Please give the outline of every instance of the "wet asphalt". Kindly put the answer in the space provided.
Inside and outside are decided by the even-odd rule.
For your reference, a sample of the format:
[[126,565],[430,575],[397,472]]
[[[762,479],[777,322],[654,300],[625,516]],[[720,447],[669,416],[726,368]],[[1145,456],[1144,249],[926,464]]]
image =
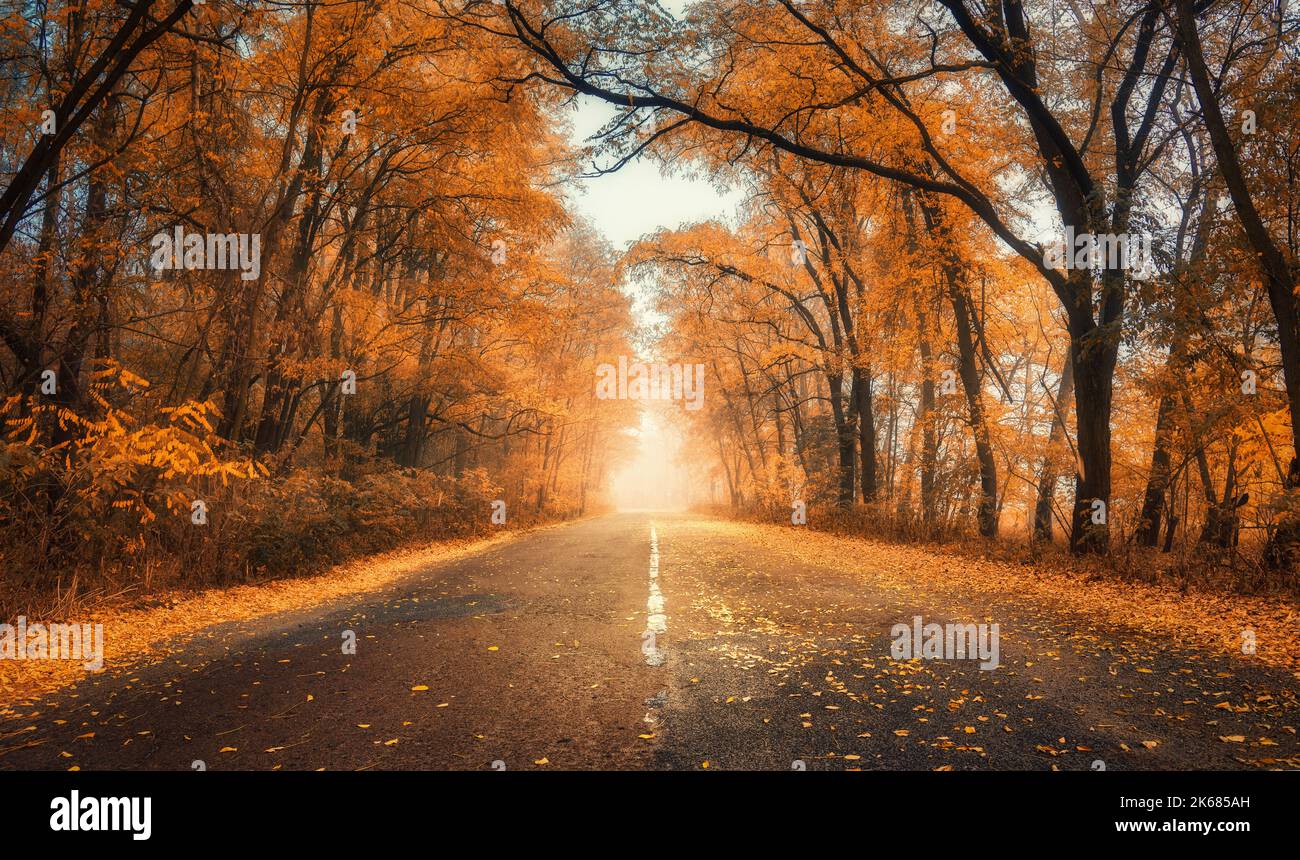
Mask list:
[[[1112,628],[1007,594],[970,596],[931,581],[928,570],[893,568],[887,550],[835,564],[804,561],[689,514],[622,513],[539,530],[467,557],[418,570],[382,590],[246,622],[217,625],[174,643],[162,662],[106,671],[14,710],[0,722],[0,769],[175,770],[919,769],[1120,770],[1300,768],[1294,677],[1241,657],[1180,649],[1139,628]],[[920,614],[927,623],[999,623],[1000,664],[987,672],[974,660],[896,660],[891,656],[892,628]],[[657,577],[651,578],[651,528],[658,544]]]

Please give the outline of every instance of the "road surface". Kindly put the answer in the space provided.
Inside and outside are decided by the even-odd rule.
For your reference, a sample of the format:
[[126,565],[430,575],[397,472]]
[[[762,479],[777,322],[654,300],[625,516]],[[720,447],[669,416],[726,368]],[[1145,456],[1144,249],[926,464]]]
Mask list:
[[[1295,678],[1244,658],[1177,649],[1137,629],[1096,629],[1089,620],[1019,601],[1013,593],[995,602],[943,589],[895,589],[881,583],[924,580],[926,570],[891,569],[874,578],[744,540],[744,533],[689,514],[622,513],[532,532],[472,556],[423,568],[385,589],[300,611],[206,629],[162,664],[90,677],[0,724],[0,769],[270,770],[275,769],[766,769],[1205,769],[1297,766]],[[1001,665],[985,672],[972,660],[892,660],[891,628],[918,615],[928,622],[998,622]],[[863,570],[887,564],[864,544]]]

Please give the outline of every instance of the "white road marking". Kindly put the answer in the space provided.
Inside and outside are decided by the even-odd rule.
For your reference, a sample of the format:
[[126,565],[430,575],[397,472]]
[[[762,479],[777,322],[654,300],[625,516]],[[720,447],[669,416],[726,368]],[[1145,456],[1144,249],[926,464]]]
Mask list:
[[665,657],[663,649],[659,647],[658,637],[667,630],[663,596],[658,583],[659,571],[659,554],[656,528],[652,523],[650,531],[649,594],[647,602],[648,617],[646,630],[642,635],[642,650],[648,665],[659,666],[664,663]]

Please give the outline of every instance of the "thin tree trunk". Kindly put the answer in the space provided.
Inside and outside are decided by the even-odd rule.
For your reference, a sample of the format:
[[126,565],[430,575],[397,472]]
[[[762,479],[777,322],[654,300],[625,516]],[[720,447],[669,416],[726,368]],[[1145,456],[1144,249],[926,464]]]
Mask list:
[[1056,395],[1053,405],[1053,419],[1044,453],[1037,492],[1033,531],[1035,540],[1051,541],[1053,526],[1053,498],[1058,477],[1055,461],[1061,442],[1067,431],[1065,424],[1066,405],[1073,396],[1073,361],[1067,350],[1063,365]]

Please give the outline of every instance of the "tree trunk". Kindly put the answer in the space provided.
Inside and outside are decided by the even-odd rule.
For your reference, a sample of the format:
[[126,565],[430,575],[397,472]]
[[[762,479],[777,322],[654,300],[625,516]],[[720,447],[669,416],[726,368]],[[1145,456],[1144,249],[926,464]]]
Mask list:
[[1037,493],[1033,531],[1035,540],[1051,541],[1053,526],[1053,498],[1058,477],[1054,460],[1062,439],[1068,431],[1065,422],[1068,401],[1073,397],[1073,360],[1067,351],[1063,365],[1053,408],[1053,419],[1044,453]]
[[842,392],[843,378],[838,374],[828,374],[827,379],[830,389],[830,398],[837,439],[838,463],[838,474],[839,478],[837,498],[837,505],[841,507],[852,507],[854,498],[855,448],[855,429],[852,422],[853,409],[846,410]]
[[970,322],[970,310],[964,288],[956,272],[950,270],[948,274],[951,301],[955,316],[959,351],[959,372],[968,407],[969,421],[974,438],[980,477],[981,492],[977,516],[980,534],[986,537],[996,536],[998,529],[997,467],[986,417],[982,402],[981,381],[976,364],[975,351]]
[[1081,331],[1072,325],[1072,351],[1074,366],[1078,464],[1070,541],[1071,551],[1077,554],[1106,554],[1108,550],[1111,483],[1110,421],[1112,398],[1112,383],[1118,348],[1118,336],[1110,337],[1106,328],[1093,325],[1089,314],[1088,327]]
[[861,494],[863,502],[868,503],[875,501],[878,495],[878,469],[875,442],[875,427],[871,386],[872,380],[869,369],[857,367],[853,372],[853,393],[859,420],[858,428],[861,463]]

